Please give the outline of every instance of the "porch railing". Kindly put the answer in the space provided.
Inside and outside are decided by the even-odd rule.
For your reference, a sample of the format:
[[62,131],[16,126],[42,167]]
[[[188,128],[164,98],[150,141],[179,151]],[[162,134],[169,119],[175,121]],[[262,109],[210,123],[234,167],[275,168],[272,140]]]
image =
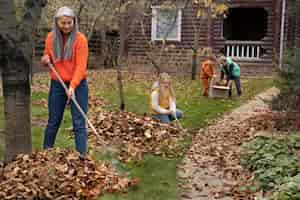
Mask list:
[[225,44],[225,55],[236,59],[245,60],[257,60],[261,59],[262,53],[263,53],[262,48],[262,46],[263,42],[259,41],[226,41]]

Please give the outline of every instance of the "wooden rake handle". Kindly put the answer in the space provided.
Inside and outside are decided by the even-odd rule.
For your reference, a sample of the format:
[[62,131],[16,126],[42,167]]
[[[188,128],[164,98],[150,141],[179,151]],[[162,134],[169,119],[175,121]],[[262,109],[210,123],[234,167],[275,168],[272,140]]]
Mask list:
[[[71,99],[76,107],[80,113],[84,118],[87,122],[89,126],[92,130],[94,134],[95,134],[97,138],[101,143],[106,144],[105,142],[100,136],[91,122],[88,118],[87,116],[78,103],[74,94],[73,96],[72,94]],[[68,89],[66,85],[60,76],[57,71],[54,67],[52,63],[48,63],[48,65],[58,79],[60,83],[63,87],[66,93],[67,95],[68,93]]]

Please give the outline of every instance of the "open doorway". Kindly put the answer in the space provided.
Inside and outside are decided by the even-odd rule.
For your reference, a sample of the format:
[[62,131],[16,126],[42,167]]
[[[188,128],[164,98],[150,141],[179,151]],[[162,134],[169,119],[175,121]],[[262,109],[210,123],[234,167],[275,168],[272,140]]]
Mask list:
[[226,40],[251,41],[258,41],[265,37],[267,33],[268,15],[267,11],[263,8],[243,8],[240,7],[236,8],[230,8],[226,19],[224,19],[223,35]]

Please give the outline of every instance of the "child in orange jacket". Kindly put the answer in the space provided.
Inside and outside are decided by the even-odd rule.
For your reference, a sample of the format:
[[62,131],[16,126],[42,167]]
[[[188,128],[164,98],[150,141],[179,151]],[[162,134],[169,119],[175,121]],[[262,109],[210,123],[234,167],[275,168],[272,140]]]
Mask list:
[[199,77],[202,83],[203,89],[203,96],[208,96],[209,87],[210,81],[214,74],[214,69],[215,61],[214,63],[215,58],[211,55],[209,56],[207,56],[207,60],[206,60],[202,63],[200,72]]

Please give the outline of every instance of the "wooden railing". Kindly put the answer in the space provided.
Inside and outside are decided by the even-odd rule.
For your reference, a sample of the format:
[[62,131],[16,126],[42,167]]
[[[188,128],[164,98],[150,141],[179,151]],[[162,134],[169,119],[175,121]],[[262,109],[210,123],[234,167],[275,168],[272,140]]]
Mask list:
[[262,53],[262,46],[263,42],[259,41],[226,41],[225,44],[225,55],[236,59],[245,60],[257,60],[261,59]]

